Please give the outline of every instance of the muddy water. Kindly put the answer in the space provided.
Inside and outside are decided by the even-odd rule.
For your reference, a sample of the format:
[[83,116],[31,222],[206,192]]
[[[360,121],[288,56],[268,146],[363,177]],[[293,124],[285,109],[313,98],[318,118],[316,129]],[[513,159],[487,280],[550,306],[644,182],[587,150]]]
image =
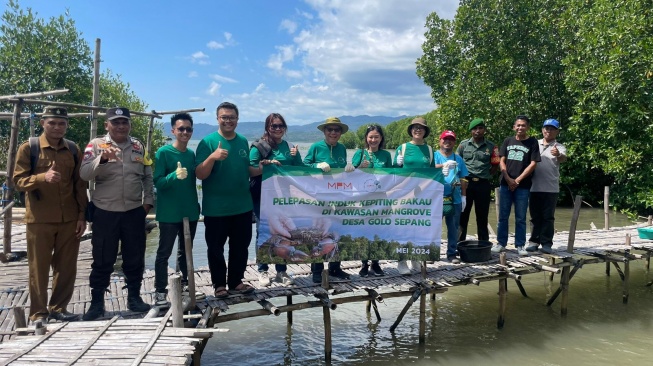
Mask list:
[[[561,317],[559,299],[550,308],[544,305],[550,289],[543,273],[525,276],[523,282],[529,297],[522,297],[513,281],[509,283],[506,324],[503,330],[497,330],[498,283],[494,281],[475,286],[456,287],[437,297],[435,303],[427,301],[427,338],[424,347],[418,347],[418,304],[412,307],[393,335],[388,329],[408,299],[391,299],[378,306],[383,320],[379,323],[365,314],[363,303],[340,305],[332,314],[333,364],[388,365],[404,364],[427,365],[439,364],[448,365],[498,364],[513,365],[642,365],[651,363],[653,340],[650,335],[653,330],[653,289],[645,286],[649,279],[642,260],[631,264],[630,303],[623,305],[621,281],[613,269],[611,277],[606,276],[604,265],[585,265],[571,281],[568,316]],[[205,350],[201,362],[206,365],[324,365],[322,309],[295,311],[293,326],[287,326],[285,315],[253,318],[222,324],[229,332],[215,334]],[[603,211],[596,209],[582,209],[578,229],[589,229],[592,223],[603,228]],[[203,224],[199,223],[194,255],[196,266],[206,266],[206,251],[203,239]],[[558,208],[556,218],[556,230],[568,231],[572,211],[567,208]],[[149,235],[146,265],[153,267],[158,235],[156,230]],[[622,226],[632,224],[625,216],[612,214],[611,226]],[[496,215],[492,206],[490,216],[492,226],[496,229]],[[257,309],[259,305],[244,305],[238,310]],[[250,259],[254,259],[253,243],[250,247]],[[286,300],[276,299],[273,303],[284,304]],[[470,225],[470,235],[475,234],[474,225]],[[298,297],[295,302],[306,301]]]

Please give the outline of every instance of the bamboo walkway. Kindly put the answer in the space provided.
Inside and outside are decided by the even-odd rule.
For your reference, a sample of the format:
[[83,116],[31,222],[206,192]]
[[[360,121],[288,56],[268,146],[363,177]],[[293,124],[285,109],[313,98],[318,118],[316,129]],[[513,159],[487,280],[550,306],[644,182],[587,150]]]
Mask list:
[[[523,296],[527,294],[520,281],[522,276],[542,272],[549,273],[552,282],[555,274],[560,274],[560,286],[546,304],[551,305],[560,294],[561,313],[566,313],[569,282],[583,265],[605,263],[607,273],[614,267],[623,282],[622,300],[628,302],[629,262],[635,260],[645,260],[648,268],[653,247],[653,241],[638,239],[637,225],[606,230],[575,231],[574,253],[566,252],[569,232],[559,232],[554,239],[554,253],[519,257],[511,244],[506,253],[488,262],[453,264],[443,261],[430,264],[420,273],[404,276],[397,273],[396,262],[380,261],[387,276],[362,278],[357,275],[360,268],[360,261],[343,262],[343,269],[352,275],[352,281],[334,282],[322,286],[311,281],[309,264],[291,264],[287,270],[295,276],[295,286],[285,287],[275,281],[268,287],[259,286],[256,265],[252,263],[246,268],[245,281],[258,289],[251,295],[234,295],[224,299],[214,297],[208,268],[198,268],[195,273],[196,290],[205,294],[207,298],[197,301],[196,329],[172,328],[167,326],[169,314],[153,319],[139,319],[143,314],[134,314],[126,308],[126,290],[121,290],[125,280],[117,273],[112,274],[111,294],[105,297],[106,317],[94,322],[48,323],[45,336],[24,335],[17,329],[13,309],[30,307],[27,287],[27,259],[0,264],[0,365],[32,364],[36,362],[124,364],[189,364],[193,358],[198,365],[203,346],[217,324],[249,317],[287,314],[288,322],[292,324],[292,312],[310,308],[323,308],[325,324],[325,357],[330,360],[330,312],[343,303],[367,301],[367,312],[373,309],[380,320],[377,303],[392,297],[407,297],[408,302],[391,327],[395,329],[410,306],[419,299],[422,308],[427,294],[434,300],[435,295],[453,287],[495,281],[499,282],[499,315],[496,326],[502,327],[505,316],[506,285],[508,280],[514,280]],[[91,262],[90,239],[81,243],[75,292],[68,310],[83,314],[90,304],[88,277]],[[14,225],[12,233],[13,252],[25,250],[24,225]],[[147,270],[144,276],[142,294],[145,301],[154,302],[153,271]],[[261,309],[239,311],[239,304],[257,302]],[[420,342],[423,337],[424,315],[420,312]],[[269,272],[274,277],[274,265]],[[131,341],[124,345],[126,336]]]

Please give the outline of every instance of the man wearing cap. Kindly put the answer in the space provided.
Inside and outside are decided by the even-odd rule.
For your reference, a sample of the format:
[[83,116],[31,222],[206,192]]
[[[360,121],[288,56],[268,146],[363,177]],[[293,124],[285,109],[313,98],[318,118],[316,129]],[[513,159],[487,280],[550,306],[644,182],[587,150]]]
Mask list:
[[111,108],[106,111],[105,127],[107,135],[91,140],[86,147],[80,173],[82,179],[89,181],[95,179],[95,185],[91,204],[95,207],[92,218],[92,253],[93,259],[92,268],[89,278],[92,298],[90,307],[84,315],[83,320],[94,320],[104,314],[104,293],[110,283],[110,278],[120,245],[123,262],[122,267],[128,292],[127,307],[133,312],[146,312],[151,308],[139,297],[143,276],[146,235],[145,230],[145,217],[153,205],[153,179],[150,159],[145,155],[145,148],[142,142],[130,136],[131,124],[130,111],[126,108]]
[[[346,148],[343,144],[338,142],[342,135],[348,131],[349,126],[341,122],[339,118],[335,117],[329,117],[321,124],[316,127],[324,133],[324,139],[311,145],[303,161],[304,165],[320,169],[324,172],[329,172],[331,168],[345,168],[345,172],[350,172],[355,169],[352,164],[347,164],[347,155]],[[346,280],[350,279],[350,275],[341,269],[341,261],[329,262],[329,275],[338,278]],[[314,283],[321,283],[322,279],[323,263],[311,263],[312,279]]]
[[532,229],[529,246],[525,249],[529,252],[535,252],[541,244],[540,252],[552,254],[552,241],[554,233],[555,211],[559,190],[559,165],[567,160],[566,147],[556,141],[560,126],[559,122],[554,119],[546,119],[542,126],[543,139],[538,140],[541,162],[537,164],[532,180],[532,186],[530,192],[529,207],[531,218]]
[[[246,294],[254,291],[253,287],[242,282],[247,265],[248,249],[252,236],[252,218],[253,204],[249,188],[250,165],[249,156],[249,145],[247,139],[236,132],[239,114],[238,107],[234,103],[223,102],[217,108],[218,131],[212,133],[203,138],[198,145],[196,155],[196,167],[195,172],[198,179],[202,180],[202,212],[204,216],[205,234],[208,260],[215,297],[223,298],[233,294]],[[229,247],[228,268],[225,261],[224,248],[227,238]]]
[[531,120],[525,115],[518,115],[512,128],[516,133],[514,137],[510,137],[504,140],[500,150],[500,156],[501,182],[499,196],[499,219],[497,229],[497,243],[490,249],[494,254],[505,250],[508,238],[508,221],[513,203],[515,207],[515,245],[519,255],[525,256],[529,253],[525,250],[526,234],[526,214],[528,206],[529,195],[532,182],[532,175],[537,163],[541,160],[537,140],[527,135]]
[[[68,127],[67,109],[59,107],[46,107],[40,119],[43,132],[38,139],[39,151],[35,162],[31,156],[30,142],[23,143],[18,149],[13,181],[18,190],[27,192],[25,218],[29,274],[30,316],[31,321],[44,320],[48,317],[63,321],[76,320],[79,315],[68,312],[66,308],[73,295],[80,239],[86,227],[84,214],[87,204],[86,184],[80,177],[79,173],[82,156],[79,148],[73,141],[63,139]],[[52,294],[48,303],[48,283],[50,266],[53,271]]]
[[464,241],[467,237],[467,228],[472,207],[474,205],[477,226],[478,240],[489,240],[488,219],[492,187],[490,181],[492,175],[496,173],[499,162],[498,152],[495,153],[495,144],[485,138],[486,128],[483,118],[476,118],[470,122],[469,127],[472,137],[462,141],[458,147],[457,152],[462,158],[469,172],[467,191],[467,203],[460,217],[460,235],[458,241]]
[[460,262],[456,256],[457,252],[458,232],[460,216],[466,205],[466,200],[467,182],[465,178],[469,174],[462,158],[454,152],[454,147],[456,140],[456,136],[453,131],[447,130],[440,135],[439,144],[439,150],[434,153],[435,165],[436,168],[442,168],[445,176],[445,183],[443,197],[446,200],[451,200],[454,210],[454,215],[444,217],[447,228],[447,250],[446,255],[448,261],[455,264]]

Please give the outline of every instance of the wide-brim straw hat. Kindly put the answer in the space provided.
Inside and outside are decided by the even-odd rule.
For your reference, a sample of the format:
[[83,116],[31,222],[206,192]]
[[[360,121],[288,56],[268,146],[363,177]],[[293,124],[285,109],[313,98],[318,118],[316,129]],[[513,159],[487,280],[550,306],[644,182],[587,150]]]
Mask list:
[[349,128],[348,125],[347,125],[340,121],[340,119],[336,117],[330,117],[325,120],[325,122],[317,126],[319,130],[324,132],[325,127],[330,126],[339,126],[342,130],[343,134],[347,132]]
[[411,130],[413,125],[419,125],[424,127],[426,131],[424,137],[424,138],[428,137],[430,133],[430,129],[427,125],[425,119],[421,117],[417,117],[412,120],[407,129],[407,132],[410,137],[412,137]]

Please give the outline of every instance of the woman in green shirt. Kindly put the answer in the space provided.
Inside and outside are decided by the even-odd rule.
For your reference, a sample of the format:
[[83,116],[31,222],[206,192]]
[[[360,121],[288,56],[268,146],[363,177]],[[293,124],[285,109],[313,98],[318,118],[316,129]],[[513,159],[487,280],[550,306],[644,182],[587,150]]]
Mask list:
[[[385,145],[384,135],[381,126],[377,125],[369,125],[366,130],[364,142],[365,149],[361,149],[356,151],[352,160],[352,164],[357,168],[387,168],[392,167],[392,158],[390,153],[383,149]],[[371,270],[375,276],[381,276],[385,275],[379,264],[379,260],[372,260]],[[359,273],[361,277],[367,277],[369,273],[368,260],[362,260],[363,265]]]
[[[331,168],[345,168],[345,171],[354,171],[353,165],[347,163],[347,154],[345,146],[338,142],[343,133],[347,132],[349,127],[343,123],[336,117],[328,117],[324,123],[320,124],[317,128],[323,132],[325,137],[324,140],[317,142],[310,146],[306,156],[303,161],[304,165],[321,169],[325,172],[329,172]],[[341,262],[329,262],[329,275],[335,277],[346,280],[350,279],[350,275],[341,269]],[[312,263],[311,266],[313,283],[322,283],[322,272],[324,268],[324,263]]]
[[[433,149],[424,141],[430,135],[430,129],[427,125],[425,119],[421,117],[418,117],[413,119],[407,129],[408,134],[411,138],[410,142],[400,145],[396,150],[394,163],[396,167],[413,168],[423,168],[434,167],[434,158]],[[410,274],[411,271],[406,260],[402,260],[398,262],[398,271],[402,274]],[[412,266],[414,270],[421,271],[421,263],[418,261],[412,261]]]
[[[253,144],[250,150],[250,166],[262,168],[262,165],[276,164],[277,165],[284,165],[303,166],[302,159],[296,145],[292,146],[286,141],[283,138],[287,130],[287,125],[283,116],[277,113],[272,113],[266,118],[265,125],[265,130],[262,137]],[[254,208],[254,213],[256,217],[257,243],[259,234],[261,185],[259,184],[251,191]],[[276,274],[275,280],[287,286],[294,284],[293,278],[287,274],[287,264],[275,264]],[[259,282],[261,286],[270,286],[270,281],[268,270],[269,268],[267,263],[259,263],[258,267],[259,275]],[[259,169],[257,173],[253,173],[252,178],[257,177],[261,175],[263,169]]]

